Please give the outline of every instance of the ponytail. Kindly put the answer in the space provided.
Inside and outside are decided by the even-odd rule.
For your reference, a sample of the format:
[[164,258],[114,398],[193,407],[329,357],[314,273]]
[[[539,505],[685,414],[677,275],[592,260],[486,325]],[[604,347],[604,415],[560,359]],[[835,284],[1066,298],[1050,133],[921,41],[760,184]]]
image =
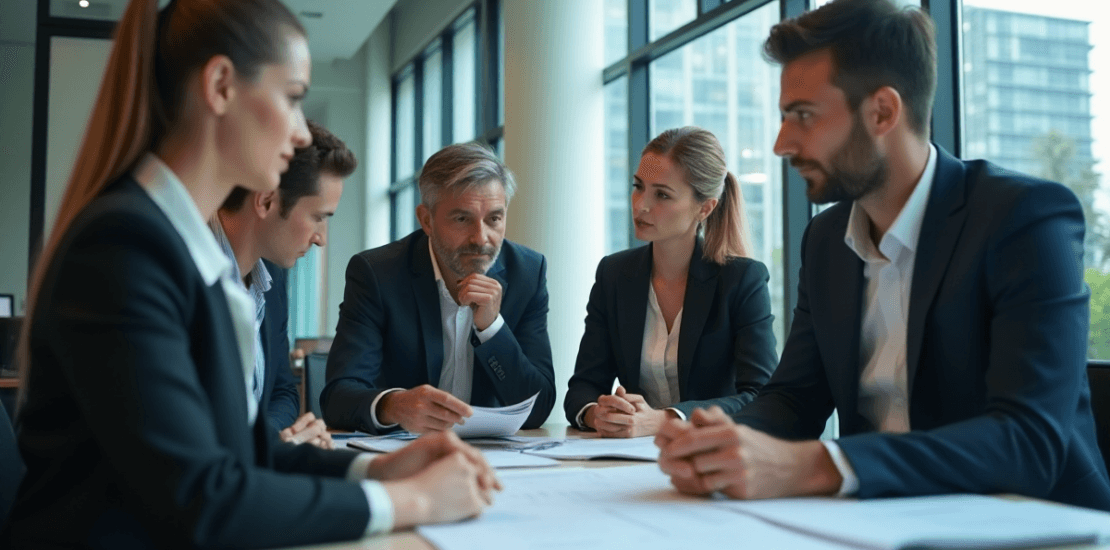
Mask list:
[[21,403],[27,391],[30,344],[29,336],[33,323],[35,307],[45,274],[62,239],[79,214],[110,183],[131,169],[150,146],[158,13],[157,0],[135,0],[129,4],[116,28],[113,46],[91,116],[53,225],[31,276],[27,297],[27,311],[18,346],[17,359],[20,369],[20,394],[17,401]]
[[730,257],[751,257],[752,247],[750,241],[750,234],[745,213],[744,202],[737,178],[730,172],[726,172],[723,189],[717,205],[705,221],[703,257],[717,264],[725,264]]

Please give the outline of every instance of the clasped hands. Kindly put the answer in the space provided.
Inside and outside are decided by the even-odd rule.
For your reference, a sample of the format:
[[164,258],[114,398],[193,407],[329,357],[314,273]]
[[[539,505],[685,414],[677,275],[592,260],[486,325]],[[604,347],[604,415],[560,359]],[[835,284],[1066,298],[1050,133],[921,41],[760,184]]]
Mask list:
[[598,398],[597,404],[589,407],[583,417],[584,423],[598,432],[602,437],[619,438],[627,438],[654,435],[669,418],[678,418],[672,411],[652,409],[641,395],[629,393],[621,386],[611,395],[603,395]]
[[672,484],[682,493],[704,495],[719,491],[732,498],[753,499],[816,495],[834,495],[838,490],[843,479],[823,444],[815,440],[797,442],[782,440],[744,425],[737,425],[717,406],[706,409],[696,409],[688,421],[668,420],[656,434],[655,443],[660,449],[659,467],[670,476]]

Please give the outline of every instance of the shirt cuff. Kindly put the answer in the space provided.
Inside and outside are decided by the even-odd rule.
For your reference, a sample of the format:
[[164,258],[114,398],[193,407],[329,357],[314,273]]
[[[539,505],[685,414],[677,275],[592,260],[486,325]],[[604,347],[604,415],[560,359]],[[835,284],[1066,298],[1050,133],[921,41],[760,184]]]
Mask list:
[[666,411],[673,411],[679,418],[679,419],[684,421],[688,419],[687,418],[685,414],[680,410],[676,408],[672,407],[670,407],[663,409]]
[[359,453],[352,461],[347,471],[346,477],[347,481],[355,481],[359,483],[366,496],[370,512],[370,520],[364,534],[371,535],[391,532],[394,525],[394,513],[393,504],[386,490],[380,482],[367,479],[368,467],[379,455],[368,453]]
[[495,320],[484,330],[479,331],[475,327],[475,332],[479,341],[483,344],[495,336],[504,325],[504,321],[502,316],[499,313]]
[[369,480],[362,480],[360,484],[366,496],[370,512],[370,518],[365,533],[367,535],[383,534],[392,531],[394,524],[394,507],[388,493],[381,482]]
[[403,388],[392,388],[380,392],[371,403],[371,416],[373,424],[378,430],[391,429],[398,426],[398,424],[385,425],[379,422],[376,413],[378,403],[385,395],[392,392],[403,391]]
[[575,422],[578,429],[583,430],[590,430],[593,429],[585,425],[584,421],[584,417],[587,410],[591,407],[597,405],[596,401],[585,405],[578,413],[575,418]]
[[857,493],[859,488],[859,480],[855,473],[853,468],[841,449],[835,441],[830,440],[821,442],[825,447],[835,465],[843,480],[836,496],[841,497],[851,496]]

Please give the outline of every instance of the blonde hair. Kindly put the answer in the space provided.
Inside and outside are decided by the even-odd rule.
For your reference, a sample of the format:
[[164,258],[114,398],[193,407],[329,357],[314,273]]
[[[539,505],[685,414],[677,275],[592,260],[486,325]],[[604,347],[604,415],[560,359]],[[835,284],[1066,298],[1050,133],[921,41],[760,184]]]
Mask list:
[[727,170],[723,148],[711,132],[695,126],[687,126],[664,131],[645,146],[641,154],[651,153],[669,158],[684,174],[684,181],[692,187],[696,199],[701,203],[714,197],[719,202],[704,223],[703,230],[704,235],[703,258],[723,266],[730,257],[750,257],[752,248],[744,207],[744,201],[737,178]]
[[292,14],[278,0],[174,0],[159,13],[157,0],[132,0],[117,25],[114,35],[114,43],[87,128],[51,230],[31,276],[27,296],[27,312],[20,339],[17,355],[20,368],[20,404],[26,394],[30,355],[30,337],[35,307],[46,273],[61,242],[77,217],[108,185],[133,169],[144,153],[155,148],[182,114],[188,79],[215,55],[226,55],[232,60],[237,72],[247,78],[255,77],[263,63],[279,62],[283,54],[282,30],[289,29],[304,35],[304,29]]

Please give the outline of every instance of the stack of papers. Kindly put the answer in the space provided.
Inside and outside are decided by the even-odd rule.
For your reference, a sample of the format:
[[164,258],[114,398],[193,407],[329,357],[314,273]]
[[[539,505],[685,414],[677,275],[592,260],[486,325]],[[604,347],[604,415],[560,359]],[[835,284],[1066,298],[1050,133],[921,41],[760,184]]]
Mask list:
[[459,436],[465,438],[500,436],[511,436],[521,429],[531,412],[539,393],[518,404],[504,407],[494,408],[473,406],[474,414],[462,424],[457,424],[451,429]]
[[523,450],[526,454],[563,460],[585,460],[603,458],[624,459],[650,461],[657,461],[660,453],[659,448],[655,446],[653,437],[641,437],[626,439],[604,439],[600,438],[584,439],[567,439],[558,444]]

